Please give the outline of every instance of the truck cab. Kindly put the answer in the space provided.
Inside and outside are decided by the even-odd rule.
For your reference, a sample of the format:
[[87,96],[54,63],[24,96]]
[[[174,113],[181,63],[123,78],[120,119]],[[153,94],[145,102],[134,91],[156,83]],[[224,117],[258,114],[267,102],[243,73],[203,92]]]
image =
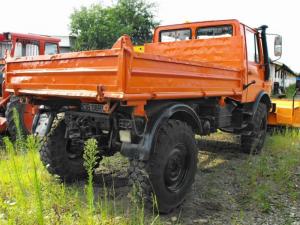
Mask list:
[[216,65],[231,69],[242,70],[243,76],[243,81],[244,89],[240,101],[245,102],[254,102],[261,91],[271,94],[271,83],[269,80],[269,56],[266,38],[266,26],[261,26],[260,28],[254,29],[236,20],[223,20],[219,21],[212,21],[188,23],[175,25],[163,26],[156,28],[154,32],[153,43],[145,44],[145,53],[175,58],[179,60],[201,62],[210,65]]
[[47,36],[28,34],[23,34],[10,32],[6,32],[0,35],[0,78],[1,84],[3,81],[2,69],[5,63],[5,55],[7,50],[11,57],[35,56],[38,55],[50,54],[50,55],[59,53],[59,45],[60,39]]
[[31,56],[37,55],[52,54],[59,54],[59,45],[60,39],[48,36],[39,35],[31,34],[24,34],[9,32],[5,32],[2,34],[0,34],[0,47],[1,51],[0,54],[0,58],[3,59],[5,55],[5,50],[9,50],[12,57]]

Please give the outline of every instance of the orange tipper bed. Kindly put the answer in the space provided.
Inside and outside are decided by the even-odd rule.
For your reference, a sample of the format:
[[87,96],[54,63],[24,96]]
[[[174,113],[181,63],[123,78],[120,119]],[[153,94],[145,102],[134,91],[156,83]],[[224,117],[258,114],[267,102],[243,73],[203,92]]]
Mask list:
[[[129,37],[122,36],[110,50],[78,52],[48,56],[29,57],[15,59],[7,58],[7,91],[19,94],[47,96],[58,96],[70,98],[80,98],[84,100],[104,101],[110,99],[116,99],[129,101],[157,99],[175,99],[194,98],[214,96],[231,96],[243,102],[249,102],[253,101],[263,86],[266,90],[270,86],[259,82],[249,88],[248,96],[242,85],[247,82],[247,74],[243,69],[245,62],[245,45],[242,32],[238,32],[242,27],[237,20],[223,21],[187,24],[183,26],[192,27],[212,25],[232,24],[234,28],[234,35],[230,38],[206,39],[195,39],[178,42],[160,43],[158,35],[159,31],[167,27],[160,27],[155,33],[154,43],[145,45],[145,53],[135,53]],[[250,70],[257,71],[256,67],[251,67]],[[260,76],[251,78],[259,80]],[[175,30],[177,25],[172,25]]]
[[217,65],[209,65],[199,62],[178,60],[170,57],[151,54],[147,54],[147,49],[144,54],[139,54],[134,52],[133,47],[129,38],[124,35],[115,45],[111,50],[93,51],[63,54],[59,55],[34,57],[34,60],[30,58],[10,59],[7,60],[7,90],[23,94],[52,95],[54,96],[90,98],[101,100],[109,99],[132,100],[167,99],[172,98],[176,99],[181,98],[194,98],[206,96],[237,96],[241,97],[243,73],[237,68],[233,68]]

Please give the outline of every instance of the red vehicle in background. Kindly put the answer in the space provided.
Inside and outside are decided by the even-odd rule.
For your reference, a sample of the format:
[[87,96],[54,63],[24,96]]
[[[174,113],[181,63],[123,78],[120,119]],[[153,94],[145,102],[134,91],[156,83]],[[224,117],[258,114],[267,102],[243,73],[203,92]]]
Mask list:
[[15,124],[13,118],[13,108],[16,108],[19,113],[20,121],[20,127],[23,134],[27,134],[31,132],[32,123],[35,109],[30,105],[21,103],[17,97],[11,95],[5,91],[5,74],[4,76],[3,71],[5,64],[5,55],[10,54],[11,56],[16,58],[25,56],[48,55],[55,54],[59,53],[59,45],[60,39],[47,36],[28,34],[23,34],[7,32],[0,35],[0,81],[2,85],[0,89],[0,135],[7,132],[11,135],[12,139],[16,139],[16,129]]

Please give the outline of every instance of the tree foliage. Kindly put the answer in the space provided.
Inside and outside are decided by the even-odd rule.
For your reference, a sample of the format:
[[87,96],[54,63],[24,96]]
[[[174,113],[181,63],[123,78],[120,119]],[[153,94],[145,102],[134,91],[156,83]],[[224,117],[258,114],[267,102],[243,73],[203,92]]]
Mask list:
[[70,26],[71,30],[71,34],[76,36],[75,50],[80,50],[101,49],[110,48],[120,36],[127,34],[131,36],[133,43],[136,45],[151,41],[153,28],[159,24],[155,19],[154,10],[155,12],[155,4],[147,2],[143,0],[118,0],[116,4],[108,7],[104,7],[100,4],[96,4],[89,7],[81,7],[81,9],[74,11],[71,16],[71,22]]

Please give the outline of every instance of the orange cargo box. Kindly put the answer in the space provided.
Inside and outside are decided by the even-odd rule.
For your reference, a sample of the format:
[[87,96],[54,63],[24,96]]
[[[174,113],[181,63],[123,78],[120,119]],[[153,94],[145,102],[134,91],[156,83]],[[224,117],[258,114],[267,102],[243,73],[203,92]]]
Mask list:
[[129,37],[123,35],[111,50],[90,51],[74,53],[70,53],[51,56],[42,56],[31,58],[7,59],[7,90],[16,94],[41,95],[88,99],[92,98],[101,101],[107,99],[134,100],[197,98],[205,96],[236,96],[242,94],[243,78],[242,71],[237,68],[229,68],[224,66],[192,61],[179,60],[170,57],[144,53],[135,53]]

